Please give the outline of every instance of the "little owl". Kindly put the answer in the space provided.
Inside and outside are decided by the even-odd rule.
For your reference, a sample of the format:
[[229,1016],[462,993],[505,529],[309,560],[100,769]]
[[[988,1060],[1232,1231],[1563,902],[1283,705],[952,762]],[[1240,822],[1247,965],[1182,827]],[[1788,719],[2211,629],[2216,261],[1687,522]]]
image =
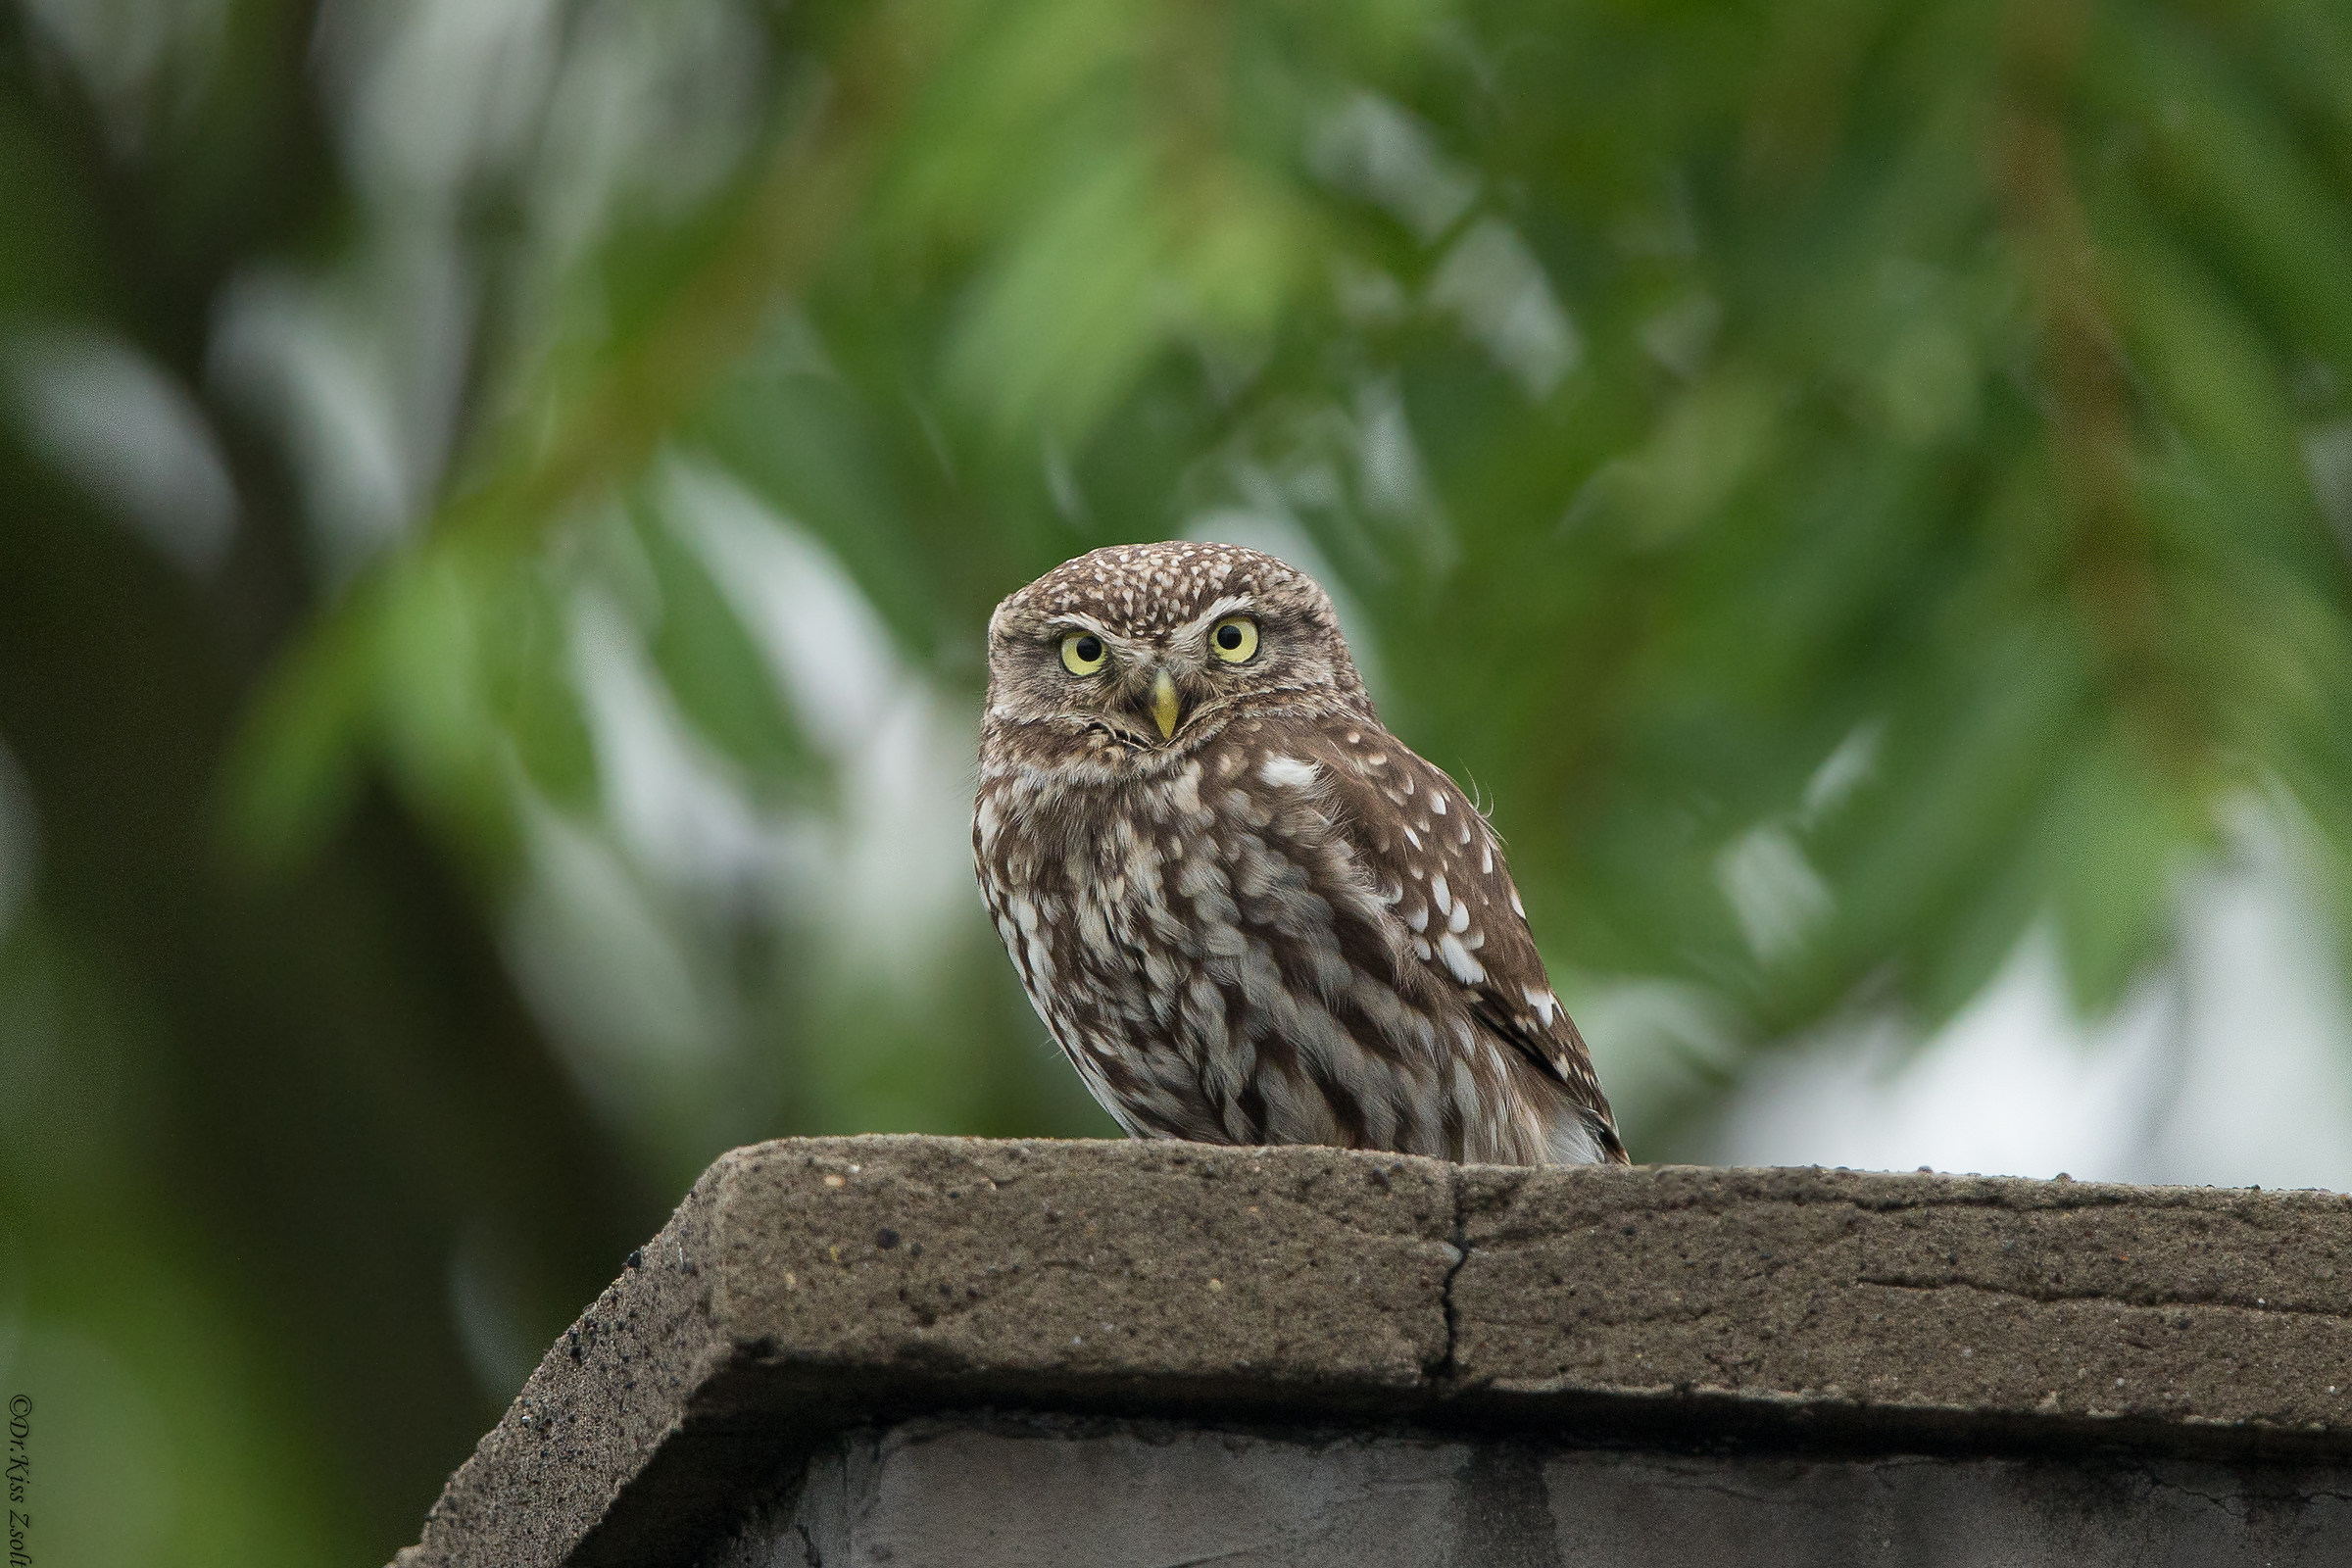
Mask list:
[[1624,1162],[1627,1157],[1584,1043],[1550,987],[1494,831],[1448,777],[1383,729],[1339,631],[1331,601],[1311,579],[1264,554],[1215,544],[1166,543],[1102,549],[1067,563],[1005,599],[994,613],[973,843],[984,897],[1034,1005],[1096,1098],[1131,1135],[1238,1145],[1323,1144],[1508,1164]]

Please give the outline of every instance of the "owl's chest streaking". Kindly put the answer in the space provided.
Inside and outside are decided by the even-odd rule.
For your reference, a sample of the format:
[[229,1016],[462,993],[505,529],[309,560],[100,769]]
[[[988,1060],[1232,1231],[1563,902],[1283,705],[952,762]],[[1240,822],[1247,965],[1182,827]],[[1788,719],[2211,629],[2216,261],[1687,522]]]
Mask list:
[[1099,1101],[1132,1133],[1232,1143],[1325,1143],[1463,1157],[1499,1157],[1544,1133],[1515,1124],[1509,1068],[1455,995],[1411,955],[1412,936],[1358,859],[1330,799],[1324,767],[1256,726],[1242,725],[1154,776],[1108,777],[1007,759],[985,760],[974,841],[983,893],[1033,1003]]

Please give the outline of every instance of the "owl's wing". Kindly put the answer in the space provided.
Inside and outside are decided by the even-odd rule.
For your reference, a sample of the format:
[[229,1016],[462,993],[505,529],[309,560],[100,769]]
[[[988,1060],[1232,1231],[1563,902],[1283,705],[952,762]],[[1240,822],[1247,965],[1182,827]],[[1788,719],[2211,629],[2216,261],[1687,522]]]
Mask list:
[[1562,1087],[1585,1111],[1606,1159],[1626,1158],[1585,1041],[1551,988],[1495,834],[1449,777],[1376,727],[1344,725],[1317,737],[1312,747],[1328,808],[1359,869],[1370,878],[1375,894],[1402,923],[1410,954],[1434,982],[1465,993],[1479,1020]]

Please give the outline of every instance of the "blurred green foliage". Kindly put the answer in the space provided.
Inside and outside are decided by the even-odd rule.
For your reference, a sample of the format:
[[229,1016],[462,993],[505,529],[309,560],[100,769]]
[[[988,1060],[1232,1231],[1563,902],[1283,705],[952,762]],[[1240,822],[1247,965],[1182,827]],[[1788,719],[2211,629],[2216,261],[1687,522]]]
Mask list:
[[987,610],[1008,589],[1095,544],[1200,531],[1293,553],[1336,590],[1392,726],[1493,802],[1544,950],[1573,994],[1663,981],[1684,1022],[1595,1040],[1638,1157],[1681,1150],[1756,1054],[1840,1012],[1946,1018],[2046,919],[2082,1007],[2102,1010],[2168,950],[2175,879],[2249,793],[2308,822],[2340,910],[2352,892],[2352,16],[2326,0],[1828,0],[1824,3],[1169,0],[13,0],[0,14],[0,1363],[40,1400],[46,1561],[295,1563],[387,1556],[543,1346],[720,1148],[788,1130],[1107,1131],[1047,1050],[969,894],[958,822]]

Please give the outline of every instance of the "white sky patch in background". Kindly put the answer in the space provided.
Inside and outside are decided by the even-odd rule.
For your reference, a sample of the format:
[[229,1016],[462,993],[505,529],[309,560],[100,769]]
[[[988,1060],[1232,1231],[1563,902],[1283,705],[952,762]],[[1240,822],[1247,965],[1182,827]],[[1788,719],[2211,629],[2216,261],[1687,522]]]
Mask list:
[[728,910],[779,906],[789,890],[816,875],[821,857],[816,826],[803,817],[760,812],[722,760],[696,735],[650,663],[635,622],[605,590],[590,585],[579,590],[572,607],[570,661],[596,758],[604,820],[577,819],[526,795],[523,818],[529,870],[508,917],[508,947],[519,978],[577,1079],[606,1114],[622,1126],[642,1120],[647,1097],[682,1095],[723,1065],[739,1043],[741,1021],[726,977],[699,969],[697,901]]
[[1477,175],[1441,154],[1427,125],[1391,100],[1369,92],[1358,92],[1343,108],[1319,121],[1308,137],[1308,163],[1316,175],[1335,188],[1368,199],[1388,211],[1425,245],[1435,242],[1461,217],[1478,194]]
[[581,591],[574,605],[571,649],[576,684],[586,704],[606,810],[622,843],[653,872],[674,885],[721,891],[763,882],[791,862],[790,840],[762,818],[724,765],[697,736],[651,664],[632,622],[612,600],[592,587]]
[[473,320],[473,292],[447,234],[416,228],[374,249],[364,268],[318,283],[274,271],[239,276],[224,290],[208,358],[208,374],[282,433],[299,482],[319,569],[327,582],[339,582],[407,529],[436,493],[464,382]]
[[726,1020],[716,1016],[676,931],[608,840],[543,805],[533,803],[524,815],[530,873],[511,913],[507,935],[518,975],[538,1010],[558,1026],[555,1033],[576,1074],[605,1111],[626,1121],[647,1075],[709,1064],[720,1055]]
[[666,526],[696,552],[733,606],[802,737],[825,758],[829,797],[823,805],[762,805],[733,761],[702,739],[652,663],[641,624],[665,611],[652,585],[614,581],[581,587],[572,606],[571,662],[597,760],[602,815],[570,815],[533,798],[524,804],[530,873],[510,913],[507,939],[519,976],[584,1089],[618,1123],[643,1124],[654,1102],[702,1140],[739,1141],[758,1132],[733,1120],[746,1102],[732,1086],[759,1073],[744,1053],[760,1047],[731,976],[705,957],[710,928],[759,909],[821,946],[824,984],[925,1007],[958,922],[987,939],[970,866],[969,826],[976,715],[957,715],[899,654],[890,633],[835,559],[721,472],[670,458],[654,486]]
[[1781,824],[1764,824],[1734,838],[1716,858],[1715,878],[1751,951],[1766,963],[1784,962],[1802,952],[1809,937],[1834,910],[1834,898],[1792,833]]
[[10,391],[35,445],[54,465],[167,558],[198,576],[208,574],[226,553],[238,516],[235,491],[212,427],[193,397],[174,379],[122,338],[94,332],[43,332],[18,335],[7,343],[4,364]]
[[978,714],[952,711],[935,689],[903,660],[887,627],[840,564],[812,539],[715,469],[674,461],[664,475],[664,496],[757,643],[804,732],[833,760],[837,802],[825,818],[826,863],[822,876],[803,891],[850,961],[907,986],[928,984],[947,924],[975,916],[979,907],[969,842]]
[[652,7],[630,0],[565,7],[564,54],[538,132],[537,167],[525,197],[558,268],[570,265],[609,224],[615,207],[638,203],[666,214],[683,212],[707,195],[735,166],[759,129],[761,80],[766,65],[764,32],[741,5],[722,0],[673,0]]
[[1429,305],[1457,318],[1465,334],[1485,348],[1497,367],[1514,376],[1530,402],[1547,398],[1582,359],[1582,338],[1552,289],[1542,265],[1516,229],[1497,218],[1483,218],[1456,241],[1428,282]]
[[2126,1179],[2162,1078],[2168,1010],[2161,996],[2142,1000],[2097,1030],[2084,1032],[2073,1019],[2054,945],[2044,931],[2029,941],[1988,990],[1915,1054],[1903,1032],[1891,1026],[1850,1028],[1812,1048],[1759,1063],[1736,1096],[1711,1158],[1725,1164],[1815,1164],[1887,1170],[1932,1166],[1938,1170],[2047,1177],[2063,1170],[2085,1179]]
[[1720,1163],[1939,1170],[2143,1182],[2352,1190],[2352,1017],[2329,947],[2329,923],[2309,893],[2294,833],[2276,812],[2250,808],[2234,814],[2230,863],[2183,882],[2179,966],[2151,981],[2110,1019],[2087,1026],[2074,1016],[2054,942],[2045,931],[2031,937],[1986,992],[1915,1054],[1888,1030],[1853,1029],[1760,1065],[1737,1095],[1706,1156]]
[[1884,720],[1874,718],[1857,725],[1831,753],[1808,779],[1800,801],[1798,821],[1809,829],[1839,809],[1861,785],[1873,778],[1885,727]]
[[664,506],[708,560],[714,579],[728,596],[808,739],[831,757],[845,758],[869,742],[871,732],[910,679],[888,628],[842,566],[819,545],[719,470],[673,459],[662,474]]
[[618,1126],[642,1122],[648,1099],[676,1095],[720,1067],[735,1045],[739,1022],[724,977],[698,972],[690,906],[696,897],[766,902],[776,870],[791,858],[790,831],[762,821],[688,726],[649,664],[634,625],[612,598],[594,587],[581,589],[573,604],[569,654],[597,762],[604,820],[576,819],[530,796],[522,804],[529,871],[510,910],[506,934],[516,975],[590,1100]]
[[1855,727],[1809,777],[1794,818],[1763,821],[1733,837],[1715,857],[1714,878],[1752,954],[1768,966],[1796,958],[1835,910],[1835,895],[1806,853],[1798,830],[1813,828],[1835,813],[1873,773],[1881,725],[1875,720]]
[[2352,552],[2352,420],[2337,420],[2306,431],[2302,440],[2306,476],[2316,503],[2334,530],[2341,546]]
[[552,0],[406,0],[390,6],[347,2],[333,7],[320,33],[322,55],[342,105],[347,161],[372,195],[445,200],[485,170],[512,163],[525,150],[540,122],[540,109],[555,63],[557,9]]
[[1396,378],[1393,375],[1370,380],[1358,389],[1355,412],[1358,441],[1359,482],[1367,507],[1378,514],[1400,517],[1425,516],[1435,513],[1438,505],[1413,434]]

